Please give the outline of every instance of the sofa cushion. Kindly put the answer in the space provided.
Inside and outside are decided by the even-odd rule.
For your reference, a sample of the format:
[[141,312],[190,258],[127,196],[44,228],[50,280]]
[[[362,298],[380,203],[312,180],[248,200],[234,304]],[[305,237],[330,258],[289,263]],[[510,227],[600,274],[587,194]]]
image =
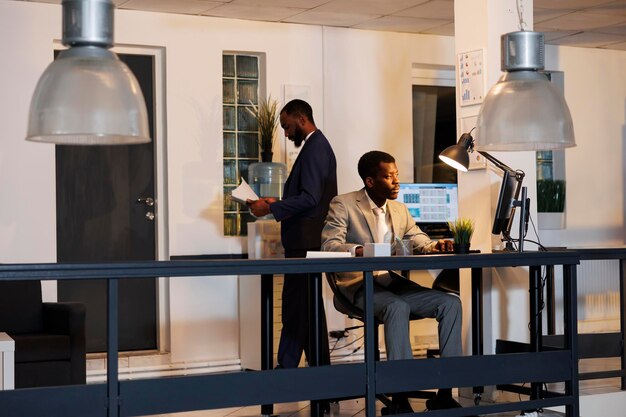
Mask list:
[[40,363],[33,362],[31,363],[15,363],[15,388],[19,389],[24,388],[65,385],[72,384],[71,377],[71,366],[69,361],[52,361]]
[[19,334],[10,336],[15,340],[15,363],[38,362],[57,360],[70,360],[70,338],[66,335],[42,334]]
[[0,281],[0,331],[10,334],[29,333],[37,333],[43,331],[41,286],[40,281]]

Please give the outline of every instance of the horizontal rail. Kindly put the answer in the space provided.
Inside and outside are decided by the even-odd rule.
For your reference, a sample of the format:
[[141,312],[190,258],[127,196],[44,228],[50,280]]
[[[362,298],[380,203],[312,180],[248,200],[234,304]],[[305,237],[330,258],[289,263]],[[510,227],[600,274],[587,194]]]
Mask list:
[[525,266],[560,265],[573,265],[579,263],[580,255],[577,251],[561,251],[557,252],[504,252],[488,254],[467,254],[461,255],[435,254],[395,257],[324,258],[316,259],[306,259],[302,258],[249,260],[245,259],[223,260],[155,261],[120,262],[102,263],[64,263],[0,264],[0,280],[40,280],[106,278],[122,278],[166,276],[172,277],[178,276],[255,275],[265,274],[362,271],[371,271],[383,269],[404,270],[444,269]]

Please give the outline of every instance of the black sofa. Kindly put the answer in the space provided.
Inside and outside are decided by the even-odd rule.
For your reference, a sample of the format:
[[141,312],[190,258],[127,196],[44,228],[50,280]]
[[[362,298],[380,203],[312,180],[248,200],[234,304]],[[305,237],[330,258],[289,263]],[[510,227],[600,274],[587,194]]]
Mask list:
[[20,388],[80,384],[85,384],[86,380],[85,308],[83,304],[74,302],[52,303],[42,303],[41,281],[0,281],[0,332],[5,332],[15,340],[15,387]]

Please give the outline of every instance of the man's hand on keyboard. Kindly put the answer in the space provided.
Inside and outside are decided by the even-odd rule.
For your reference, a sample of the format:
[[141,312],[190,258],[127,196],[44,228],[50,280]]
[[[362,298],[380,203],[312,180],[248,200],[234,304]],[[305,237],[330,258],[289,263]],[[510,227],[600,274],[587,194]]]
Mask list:
[[449,240],[441,239],[440,240],[439,239],[434,247],[433,246],[432,252],[452,252],[453,250],[453,241]]

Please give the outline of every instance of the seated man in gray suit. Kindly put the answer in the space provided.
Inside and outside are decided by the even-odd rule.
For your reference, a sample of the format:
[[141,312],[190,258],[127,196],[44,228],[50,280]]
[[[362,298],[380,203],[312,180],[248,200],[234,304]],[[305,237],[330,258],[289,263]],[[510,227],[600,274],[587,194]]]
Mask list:
[[[412,239],[414,252],[433,252],[452,249],[452,242],[446,240],[432,241],[415,223],[405,205],[396,201],[399,189],[398,171],[393,156],[379,151],[372,151],[363,155],[358,162],[358,172],[365,185],[363,189],[338,196],[332,200],[322,233],[322,251],[350,251],[355,256],[362,256],[364,243],[394,243],[399,239]],[[425,318],[435,318],[438,322],[440,356],[461,356],[461,304],[459,298],[453,295],[423,287],[390,271],[375,272],[374,301],[374,314],[384,325],[386,353],[389,360],[413,359],[409,335],[409,314]],[[337,274],[337,286],[357,307],[364,308],[364,297],[362,283],[362,272]],[[436,399],[427,401],[427,406],[430,410],[461,406],[452,398],[450,389],[439,389]],[[413,412],[406,397],[394,395],[390,412],[402,413]]]

